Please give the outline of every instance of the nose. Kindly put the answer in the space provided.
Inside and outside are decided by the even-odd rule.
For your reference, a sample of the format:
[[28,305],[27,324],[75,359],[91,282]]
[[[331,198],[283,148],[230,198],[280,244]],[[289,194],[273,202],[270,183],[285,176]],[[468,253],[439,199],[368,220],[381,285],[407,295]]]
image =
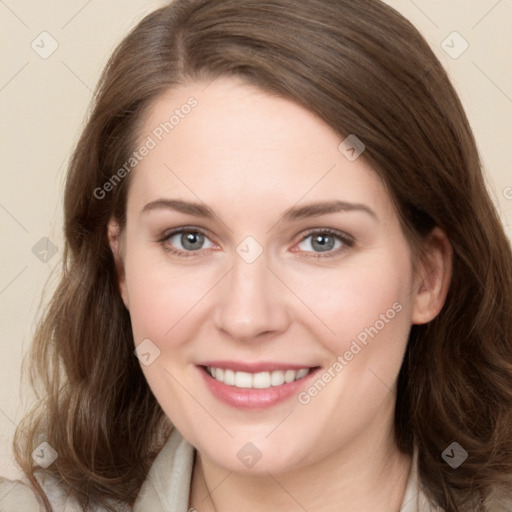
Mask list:
[[223,281],[222,285],[218,290],[218,297],[214,318],[216,327],[223,332],[233,338],[242,341],[252,341],[274,336],[287,330],[290,324],[290,311],[287,304],[287,296],[286,289],[269,269],[263,255],[254,262],[248,263],[235,254],[233,268]]

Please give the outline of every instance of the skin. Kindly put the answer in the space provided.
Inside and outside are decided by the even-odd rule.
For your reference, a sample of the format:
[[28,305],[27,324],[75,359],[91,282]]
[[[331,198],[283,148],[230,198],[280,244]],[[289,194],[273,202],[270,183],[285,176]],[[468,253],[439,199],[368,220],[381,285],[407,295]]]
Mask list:
[[[192,83],[169,90],[152,105],[139,136],[141,142],[173,111],[194,95],[199,104],[136,166],[129,189],[126,227],[121,231],[113,218],[108,233],[117,264],[120,290],[131,317],[136,346],[148,337],[161,352],[151,365],[142,367],[150,387],[170,420],[197,451],[189,503],[200,512],[238,510],[390,511],[399,509],[412,461],[397,449],[392,432],[396,382],[412,324],[427,322],[436,316],[444,304],[450,276],[451,249],[444,233],[437,228],[425,243],[425,257],[416,262],[390,197],[379,178],[362,156],[351,163],[337,148],[343,138],[307,109],[227,77],[210,83]],[[352,341],[398,301],[402,308],[308,405],[299,404],[296,396],[270,408],[257,411],[241,410],[219,402],[206,387],[195,364],[208,360],[276,361],[328,368],[350,347]],[[283,221],[283,214],[288,208],[339,199],[366,206],[374,215],[360,210],[336,212]],[[160,242],[171,229],[192,226],[205,232],[208,237],[201,249],[178,255],[165,248],[183,249],[179,236]],[[160,207],[143,212],[144,205],[163,198],[206,204],[215,214],[209,219]],[[338,241],[333,249],[322,253],[308,236],[310,229],[333,229],[351,237],[353,245]],[[253,263],[247,263],[235,250],[248,235],[254,238],[264,251]],[[251,469],[244,466],[236,454],[247,442],[253,443],[263,456]]]

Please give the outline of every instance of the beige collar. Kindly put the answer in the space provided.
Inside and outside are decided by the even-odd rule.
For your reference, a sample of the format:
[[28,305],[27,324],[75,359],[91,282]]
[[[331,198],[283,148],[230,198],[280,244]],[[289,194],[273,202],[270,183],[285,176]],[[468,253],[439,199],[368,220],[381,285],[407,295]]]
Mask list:
[[[175,428],[166,443],[156,458],[143,485],[133,508],[133,512],[188,512],[190,486],[193,468],[194,454],[194,447],[184,439]],[[415,453],[410,474],[400,512],[428,512],[432,510],[420,490],[417,468],[417,457]]]

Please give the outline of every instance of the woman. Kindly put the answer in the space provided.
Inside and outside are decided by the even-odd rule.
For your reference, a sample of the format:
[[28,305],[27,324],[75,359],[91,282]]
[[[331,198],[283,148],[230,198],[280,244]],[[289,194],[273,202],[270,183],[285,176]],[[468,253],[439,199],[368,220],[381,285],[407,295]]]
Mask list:
[[117,48],[100,81],[93,110],[70,164],[65,195],[66,249],[62,279],[35,338],[33,366],[42,383],[41,403],[18,429],[15,453],[30,482],[15,484],[2,504],[9,509],[44,510],[228,511],[232,510],[399,511],[508,511],[512,476],[512,254],[483,182],[477,150],[464,111],[442,67],[418,32],[391,8],[377,1],[180,0],[147,16]]

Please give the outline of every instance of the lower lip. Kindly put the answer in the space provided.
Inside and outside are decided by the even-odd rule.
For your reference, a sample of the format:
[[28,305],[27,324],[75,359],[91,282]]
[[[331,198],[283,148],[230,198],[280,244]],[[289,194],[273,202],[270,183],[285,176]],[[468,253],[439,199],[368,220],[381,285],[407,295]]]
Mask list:
[[204,367],[197,367],[201,374],[208,388],[213,395],[222,402],[231,406],[242,409],[262,409],[271,407],[286,400],[292,396],[297,394],[312,378],[317,372],[319,368],[312,369],[307,376],[299,380],[277,386],[272,386],[265,389],[256,389],[240,388],[219,382],[208,374]]

